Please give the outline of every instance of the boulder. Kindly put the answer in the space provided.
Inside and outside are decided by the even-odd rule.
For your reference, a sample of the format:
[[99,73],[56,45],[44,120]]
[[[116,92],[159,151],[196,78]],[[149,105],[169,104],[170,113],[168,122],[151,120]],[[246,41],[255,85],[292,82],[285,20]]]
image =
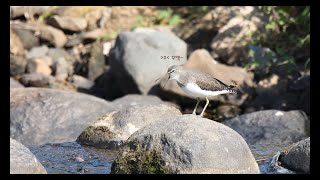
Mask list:
[[47,22],[48,24],[60,29],[68,31],[77,32],[84,30],[87,26],[87,22],[84,18],[76,17],[70,17],[64,16],[60,17],[60,16],[55,15],[51,17],[50,17]]
[[10,54],[10,74],[11,76],[15,76],[19,75],[24,74],[26,70],[27,60],[24,58],[20,56],[15,56]]
[[213,39],[211,43],[212,53],[218,56],[219,60],[229,65],[237,63],[246,61],[247,57],[247,47],[251,41],[251,36],[249,35],[255,32],[264,33],[264,26],[268,20],[263,16],[263,14],[257,7],[249,6],[245,6],[243,7],[239,7],[241,13],[239,13],[235,16],[230,19],[224,26],[220,28],[217,35]]
[[[152,31],[150,32],[139,33],[131,32],[121,32],[118,36],[114,48],[111,49],[109,62],[111,66],[110,70],[114,75],[117,80],[115,83],[121,90],[123,94],[135,93],[140,93],[146,95],[151,88],[151,87],[155,85],[155,80],[163,76],[170,66],[182,64],[186,61],[186,43],[171,33],[158,31]],[[183,57],[178,60],[177,58],[172,59],[172,56],[178,56]]]
[[265,110],[246,114],[224,121],[223,123],[236,131],[243,136],[246,141],[250,144],[280,144],[287,145],[296,142],[305,138],[309,136],[309,130],[310,122],[308,118],[304,112],[295,110],[291,111]]
[[88,79],[90,80],[94,80],[101,75],[102,75],[105,70],[105,58],[103,54],[103,44],[99,43],[94,43],[92,46],[90,54],[91,55],[88,62]]
[[100,148],[116,148],[129,138],[132,134],[141,128],[152,122],[158,121],[164,118],[171,117],[176,117],[182,114],[180,111],[174,107],[163,104],[158,104],[156,105],[145,105],[133,106],[106,114],[98,119],[92,124],[83,131],[78,138],[77,141],[82,144],[94,146]]
[[97,118],[110,111],[111,105],[106,101],[93,96],[84,94],[44,88],[15,88],[10,90],[10,136],[15,139],[23,143],[28,147],[30,147],[47,143],[51,143],[71,141],[75,140],[84,129],[88,126]]
[[141,95],[133,94],[129,94],[127,95],[122,97],[114,100],[113,102],[112,100],[112,106],[116,109],[125,109],[131,106],[136,106],[153,105],[157,105],[163,103],[163,102],[159,97],[151,95]]
[[244,173],[255,174],[260,172],[257,164],[245,140],[237,133],[230,128],[214,121],[193,115],[185,115],[174,118],[164,118],[160,121],[156,121],[144,127],[132,135],[121,149],[118,155],[112,166],[111,173],[181,173],[202,174],[206,173],[225,174],[233,174]]
[[15,140],[14,139],[10,138],[10,174],[47,174],[47,172],[46,171],[42,165],[30,150],[22,144]]
[[310,173],[310,137],[309,137],[294,144],[289,147],[286,151],[282,152],[280,158],[281,166],[283,166],[289,169],[299,172],[306,173]]
[[13,88],[23,88],[24,86],[17,81],[11,77],[10,78],[10,89]]

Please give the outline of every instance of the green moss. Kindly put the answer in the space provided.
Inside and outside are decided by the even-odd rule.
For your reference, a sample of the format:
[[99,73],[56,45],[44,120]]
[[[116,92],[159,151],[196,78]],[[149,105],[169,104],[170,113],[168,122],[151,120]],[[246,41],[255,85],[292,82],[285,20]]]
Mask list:
[[164,165],[164,163],[161,159],[161,156],[160,149],[154,149],[148,150],[144,149],[139,146],[135,147],[135,148],[123,151],[122,154],[126,154],[125,155],[115,160],[112,165],[111,172],[113,174],[170,174],[175,173],[172,169]]

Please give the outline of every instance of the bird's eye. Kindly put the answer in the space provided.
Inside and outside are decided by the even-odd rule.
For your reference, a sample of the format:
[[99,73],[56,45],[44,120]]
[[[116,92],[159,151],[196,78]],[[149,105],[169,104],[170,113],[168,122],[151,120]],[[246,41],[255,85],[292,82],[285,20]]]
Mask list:
[[174,69],[170,72],[173,73],[175,70]]

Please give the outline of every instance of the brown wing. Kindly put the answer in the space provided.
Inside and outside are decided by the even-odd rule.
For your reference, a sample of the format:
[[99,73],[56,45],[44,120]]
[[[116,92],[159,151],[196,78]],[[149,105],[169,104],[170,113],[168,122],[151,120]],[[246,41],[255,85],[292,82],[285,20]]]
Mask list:
[[217,79],[209,75],[204,75],[206,76],[201,76],[201,78],[197,78],[196,81],[196,83],[201,89],[206,90],[215,91],[219,91],[227,89],[231,88],[230,87],[224,83]]

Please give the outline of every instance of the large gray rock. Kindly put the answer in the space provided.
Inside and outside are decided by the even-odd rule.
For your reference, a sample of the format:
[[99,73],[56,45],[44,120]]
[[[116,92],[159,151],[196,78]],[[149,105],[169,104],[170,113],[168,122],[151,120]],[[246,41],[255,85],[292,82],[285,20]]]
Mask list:
[[[155,80],[164,75],[164,74],[170,66],[186,63],[186,54],[187,48],[185,43],[174,35],[172,33],[156,31],[152,31],[150,32],[139,33],[131,32],[123,32],[118,35],[114,48],[110,51],[110,59],[111,71],[117,79],[116,84],[121,90],[123,94],[136,93],[147,94],[151,87],[155,85]],[[174,56],[184,57],[179,60],[177,59],[171,59]],[[162,56],[168,56],[170,59],[163,59]]]
[[289,112],[274,110],[266,110],[246,114],[224,121],[223,123],[236,131],[243,136],[246,141],[250,144],[280,144],[287,145],[296,142],[305,138],[309,136],[309,130],[310,122],[304,112],[300,111],[287,111]]
[[76,139],[83,130],[97,118],[110,111],[110,105],[107,101],[88,95],[84,94],[44,88],[15,88],[10,90],[10,136],[15,139],[23,143],[28,147],[49,143],[72,141]]
[[10,174],[47,174],[46,170],[44,168],[31,151],[23,145],[17,141],[11,138],[10,139]]
[[157,105],[164,102],[159,98],[160,97],[150,95],[146,95],[129,94],[127,95],[122,97],[114,100],[113,102],[112,100],[112,106],[116,109],[125,109],[131,106],[136,106],[153,105]]
[[125,109],[121,109],[107,114],[101,117],[83,131],[76,141],[80,142],[82,144],[90,145],[101,148],[112,148],[116,147],[121,144],[125,141],[135,132],[141,128],[153,122],[158,121],[164,118],[170,117],[172,118],[181,115],[181,112],[177,109],[171,106],[163,104],[158,104],[156,105],[146,105],[132,106]]
[[245,141],[240,135],[230,128],[214,121],[192,115],[184,115],[176,118],[165,118],[150,124],[133,134],[128,140],[126,144],[122,149],[118,157],[114,162],[112,168],[111,173],[202,173],[216,173],[220,174],[235,173],[259,173],[259,168],[248,146]]
[[24,86],[14,79],[10,77],[10,88],[23,88]]
[[295,171],[306,173],[310,173],[310,137],[306,139],[305,139],[294,144],[286,151],[281,154],[280,162],[281,161],[282,162],[281,165]]

